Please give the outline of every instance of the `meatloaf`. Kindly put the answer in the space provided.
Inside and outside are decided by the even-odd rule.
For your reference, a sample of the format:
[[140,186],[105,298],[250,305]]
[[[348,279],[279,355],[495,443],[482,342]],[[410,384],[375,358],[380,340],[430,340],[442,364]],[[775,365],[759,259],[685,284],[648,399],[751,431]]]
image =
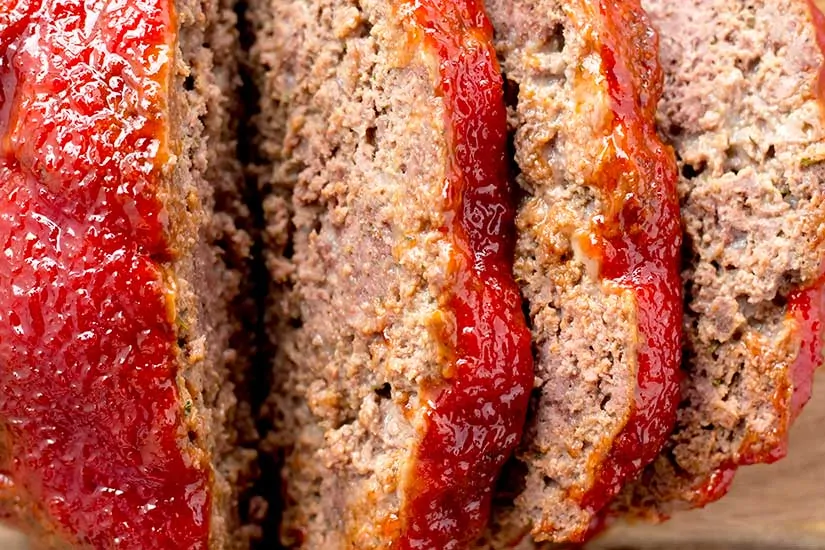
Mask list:
[[230,121],[236,76],[234,16],[230,2],[146,0],[141,2],[85,2],[66,0],[21,0],[1,3],[0,29],[0,281],[0,518],[31,535],[38,547],[146,549],[246,548],[252,529],[242,526],[237,504],[255,455],[249,412],[235,397],[233,380],[242,381],[244,339],[235,313],[250,239],[242,229],[241,178]]
[[684,384],[676,427],[663,452],[638,483],[628,488],[617,506],[652,515],[666,515],[676,509],[700,505],[723,496],[738,465],[772,461],[784,455],[789,425],[809,396],[812,371],[822,361],[823,271],[825,256],[825,127],[816,77],[823,63],[808,3],[802,0],[690,0],[682,2],[643,0],[661,34],[661,56],[666,75],[665,93],[659,111],[659,129],[676,148],[681,172],[679,187],[686,238],[684,281],[686,294]]
[[[492,30],[479,1],[295,0],[257,0],[249,3],[257,41],[252,51],[261,92],[260,151],[266,164],[260,176],[271,238],[269,268],[278,286],[273,293],[274,386],[269,405],[275,428],[267,442],[286,453],[284,472],[286,504],[281,532],[284,544],[309,548],[465,548],[485,526],[495,477],[519,437],[533,381],[529,337],[512,271],[513,212],[506,160],[506,118],[502,82],[492,43]],[[291,232],[288,246],[277,238],[287,227]]]
[[503,500],[492,539],[512,542],[530,531],[535,540],[582,540],[599,510],[658,453],[674,423],[679,386],[681,298],[678,264],[681,241],[674,155],[656,135],[654,117],[662,86],[662,74],[657,59],[657,38],[637,1],[486,0],[496,32],[496,44],[513,101],[511,107],[518,180],[526,195],[518,210],[515,273],[526,301],[536,358],[536,381],[527,424],[507,492],[519,493]]

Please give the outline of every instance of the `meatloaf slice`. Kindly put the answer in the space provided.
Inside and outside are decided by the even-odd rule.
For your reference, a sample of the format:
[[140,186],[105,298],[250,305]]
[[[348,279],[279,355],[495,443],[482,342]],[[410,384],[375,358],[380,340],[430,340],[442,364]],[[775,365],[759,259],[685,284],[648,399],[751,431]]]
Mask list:
[[502,66],[516,102],[512,110],[518,179],[527,194],[518,212],[515,272],[526,299],[536,356],[536,381],[530,415],[518,458],[526,472],[523,491],[498,515],[497,541],[531,531],[535,540],[578,540],[584,537],[595,514],[659,452],[675,419],[680,353],[681,297],[678,262],[681,241],[676,190],[676,167],[672,152],[656,136],[654,118],[663,80],[657,57],[657,38],[637,1],[487,0]]
[[714,500],[724,494],[737,466],[757,462],[770,462],[784,455],[789,425],[809,396],[813,368],[822,361],[823,265],[825,258],[825,136],[821,100],[817,95],[817,75],[823,62],[808,4],[802,0],[690,0],[682,2],[643,0],[662,36],[661,55],[666,75],[665,91],[659,112],[659,129],[675,146],[681,168],[679,187],[686,238],[686,266],[683,275],[686,291],[686,375],[676,428],[664,451],[639,482],[628,488],[618,506],[656,515]]
[[249,239],[233,220],[242,223],[241,183],[230,116],[234,102],[236,38],[232,2],[146,0],[141,2],[91,2],[25,0],[3,3],[0,18],[0,314],[0,518],[31,535],[37,547],[146,549],[247,548],[251,529],[242,527],[237,504],[256,452],[239,446],[244,442],[255,448],[249,413],[233,392],[233,379],[240,382],[246,344],[235,312]]
[[285,453],[286,507],[282,533],[284,544],[312,548],[463,548],[477,536],[486,523],[495,476],[520,436],[533,379],[529,337],[512,271],[513,212],[506,160],[506,118],[502,82],[492,43],[492,29],[478,0],[389,1],[385,0],[257,0],[249,3],[257,40],[253,53],[262,95],[260,150],[270,164],[261,171],[268,220],[273,236],[290,227],[291,244],[270,240],[270,271],[283,285],[276,289],[272,333],[278,350],[274,364],[275,386],[270,402],[275,428],[268,442]]

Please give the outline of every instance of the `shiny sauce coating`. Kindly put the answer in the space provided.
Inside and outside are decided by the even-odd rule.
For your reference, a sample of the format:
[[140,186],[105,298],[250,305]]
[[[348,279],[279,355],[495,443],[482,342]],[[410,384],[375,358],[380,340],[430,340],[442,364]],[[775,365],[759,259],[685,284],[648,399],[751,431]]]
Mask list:
[[815,281],[807,287],[792,292],[789,298],[788,304],[791,315],[796,319],[801,333],[799,354],[791,368],[791,377],[793,388],[790,411],[790,420],[794,421],[811,397],[814,373],[823,363],[823,337],[825,337],[825,268],[823,274]]
[[437,92],[444,100],[448,150],[448,176],[443,195],[447,221],[443,229],[452,241],[451,282],[445,306],[455,314],[455,333],[446,336],[456,358],[442,380],[433,381],[421,389],[422,402],[426,404],[423,430],[402,490],[402,534],[397,548],[463,548],[477,537],[487,523],[494,484],[502,466],[520,439],[533,383],[533,368],[529,334],[521,308],[521,298],[512,274],[514,222],[514,208],[506,155],[507,131],[502,79],[492,43],[492,29],[480,0],[429,0],[399,3],[396,8],[411,39],[411,48],[423,48],[437,66]]
[[[797,417],[811,396],[814,372],[823,364],[825,349],[823,342],[825,335],[825,258],[824,256],[819,278],[805,287],[796,290],[789,295],[788,308],[800,327],[801,337],[800,352],[791,368],[791,376],[793,387],[790,415],[791,422]],[[812,0],[808,0],[816,35],[816,41],[823,58],[817,78],[816,91],[821,113],[821,119],[825,124],[825,15]],[[824,250],[822,241],[814,244]]]
[[24,515],[39,517],[60,539],[97,548],[145,549],[204,548],[208,547],[211,468],[182,447],[189,445],[177,388],[177,352],[172,283],[166,280],[163,263],[171,258],[167,216],[159,194],[170,154],[167,99],[177,25],[170,0],[142,0],[138,2],[98,2],[90,0],[0,0],[0,255],[0,447],[0,514],[11,514],[9,506],[28,510]]
[[588,0],[583,2],[587,10],[600,20],[598,32],[590,34],[593,49],[600,53],[612,112],[612,125],[605,141],[604,152],[589,184],[602,190],[606,207],[594,225],[591,249],[600,259],[601,277],[633,291],[636,300],[639,341],[637,355],[638,368],[634,407],[627,422],[599,467],[593,487],[582,496],[582,506],[595,512],[602,509],[619,490],[659,453],[673,427],[679,398],[681,343],[682,293],[679,272],[681,232],[676,182],[677,172],[673,152],[658,139],[655,126],[655,112],[662,89],[662,73],[658,62],[655,36],[637,1]]

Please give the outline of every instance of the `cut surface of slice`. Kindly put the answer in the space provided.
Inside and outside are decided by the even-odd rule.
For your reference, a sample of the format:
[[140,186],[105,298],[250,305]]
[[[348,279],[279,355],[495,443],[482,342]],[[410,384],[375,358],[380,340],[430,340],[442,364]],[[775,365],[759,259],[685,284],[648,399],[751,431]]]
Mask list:
[[501,78],[491,40],[492,30],[479,2],[295,1],[253,1],[251,19],[258,27],[254,54],[262,69],[261,149],[272,163],[262,177],[271,229],[292,226],[291,251],[270,256],[271,273],[284,284],[276,292],[273,338],[278,350],[271,405],[275,422],[271,443],[287,451],[284,479],[288,499],[283,530],[284,543],[311,548],[462,548],[472,541],[486,524],[494,479],[519,437],[533,380],[529,338],[511,269],[513,220],[506,156],[506,115]]
[[684,277],[686,293],[686,380],[676,428],[665,449],[637,484],[628,488],[616,506],[644,515],[665,516],[680,508],[700,506],[724,495],[738,466],[784,457],[789,426],[809,397],[813,369],[822,362],[822,315],[825,220],[825,130],[817,80],[824,58],[818,46],[811,3],[803,1],[692,1],[679,3],[647,0],[643,2],[662,37],[661,55],[666,75],[665,91],[659,113],[659,130],[674,144],[681,169],[679,186],[687,244]]
[[654,119],[663,79],[657,58],[657,38],[638,2],[572,1],[486,1],[496,32],[497,47],[514,101],[512,108],[518,180],[528,195],[518,210],[515,272],[527,302],[536,355],[536,384],[524,438],[514,470],[525,469],[515,501],[501,506],[496,538],[520,537],[530,530],[535,540],[581,540],[598,511],[659,452],[674,422],[678,398],[682,299],[678,268],[681,239],[673,153],[657,136]]
[[[224,111],[228,102],[212,80],[234,71],[230,48],[206,52],[203,37],[223,24],[218,5],[203,11],[198,3],[149,0],[139,3],[91,3],[66,0],[6,0],[0,4],[0,244],[4,257],[0,269],[0,461],[0,515],[47,547],[110,548],[217,548],[246,546],[237,509],[237,485],[241,487],[254,451],[237,448],[238,415],[230,377],[244,366],[229,344],[238,327],[231,308],[239,289],[239,275],[220,258],[213,215],[218,188],[224,201],[238,192],[238,171],[219,172],[209,165],[203,124]],[[241,243],[246,236],[229,222],[220,231]],[[233,150],[217,132],[215,150]]]

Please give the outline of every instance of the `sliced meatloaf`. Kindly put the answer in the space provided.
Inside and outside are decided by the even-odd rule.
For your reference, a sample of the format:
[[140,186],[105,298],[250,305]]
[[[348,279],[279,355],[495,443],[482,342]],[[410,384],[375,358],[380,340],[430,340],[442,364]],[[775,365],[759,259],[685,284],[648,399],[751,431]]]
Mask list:
[[141,2],[91,2],[23,0],[3,3],[0,18],[0,268],[0,519],[28,533],[37,547],[146,549],[246,548],[252,529],[243,527],[238,505],[255,453],[249,413],[233,392],[244,368],[246,343],[236,312],[249,243],[243,229],[242,182],[230,120],[234,105],[236,35],[232,2],[146,0]]
[[806,1],[643,0],[662,36],[661,56],[666,75],[665,91],[659,112],[659,129],[675,146],[681,169],[679,186],[686,237],[685,295],[686,375],[676,428],[664,451],[639,482],[627,489],[618,505],[658,516],[688,506],[699,506],[723,495],[738,465],[771,461],[784,455],[789,425],[809,396],[812,371],[822,360],[823,266],[825,259],[825,127],[822,122],[822,98],[817,96],[817,74],[824,60]]
[[512,506],[503,504],[493,538],[499,541],[520,539],[527,531],[537,540],[579,540],[585,536],[596,513],[659,452],[675,419],[680,353],[681,299],[678,262],[681,241],[676,190],[676,167],[672,152],[656,136],[654,118],[663,80],[657,57],[657,38],[637,2],[530,0],[486,0],[496,32],[496,44],[511,94],[518,182],[527,194],[518,211],[515,273],[526,300],[536,357],[533,398],[513,484],[521,490]]
[[[513,229],[506,158],[506,118],[501,77],[492,45],[492,30],[477,0],[415,2],[378,0],[254,0],[249,7],[257,41],[252,51],[261,90],[260,150],[267,163],[261,174],[270,239],[269,270],[281,286],[274,291],[272,334],[277,350],[270,407],[274,428],[268,443],[286,455],[283,475],[286,497],[282,537],[284,544],[309,548],[465,548],[486,523],[495,477],[520,436],[533,379],[529,339],[511,269]],[[287,227],[292,234],[289,243],[277,238]]]

